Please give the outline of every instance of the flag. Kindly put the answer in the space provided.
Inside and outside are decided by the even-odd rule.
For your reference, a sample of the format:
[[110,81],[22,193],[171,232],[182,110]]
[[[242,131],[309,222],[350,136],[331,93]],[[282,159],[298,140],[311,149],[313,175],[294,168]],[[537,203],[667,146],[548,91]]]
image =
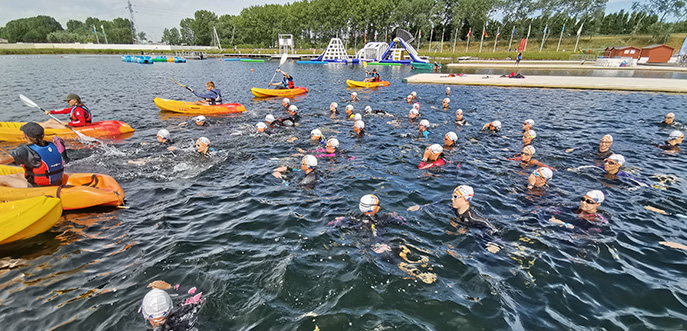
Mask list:
[[562,33],[563,33],[565,29],[565,23],[562,28],[561,34]]
[[500,26],[497,30],[497,34],[496,38],[499,38],[500,36]]
[[581,33],[584,22],[583,22],[577,32],[578,37]]
[[357,30],[355,33],[355,38],[357,38],[358,34]]
[[468,35],[467,33],[467,38],[470,38],[472,30],[472,28],[469,28]]
[[514,26],[513,31],[513,35],[514,37],[516,33],[516,29]]
[[93,32],[96,33],[97,33],[96,27],[93,25],[92,24]]
[[101,29],[104,36],[105,34],[105,33],[103,25],[101,25]]

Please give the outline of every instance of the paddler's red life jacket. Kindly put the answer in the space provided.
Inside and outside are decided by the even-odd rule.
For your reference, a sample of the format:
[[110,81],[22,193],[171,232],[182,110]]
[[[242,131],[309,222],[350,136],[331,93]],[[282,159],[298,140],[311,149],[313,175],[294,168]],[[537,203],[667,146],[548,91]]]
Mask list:
[[80,105],[73,106],[71,111],[70,116],[72,122],[77,122],[81,120],[77,118],[75,114],[75,111],[77,107],[83,109],[84,116],[84,120],[86,124],[91,124],[92,122],[92,118],[90,110],[84,105],[82,104],[78,104]]
[[34,168],[29,168],[25,165],[22,165],[25,171],[26,178],[29,183],[41,186],[51,186],[60,185],[62,180],[63,174],[64,162],[58,149],[54,144],[49,142],[46,146],[39,146],[35,144],[29,145],[28,147],[39,155],[41,162],[40,167]]
[[287,85],[289,89],[293,89],[295,87],[293,79],[293,77],[289,76],[289,78],[287,78]]

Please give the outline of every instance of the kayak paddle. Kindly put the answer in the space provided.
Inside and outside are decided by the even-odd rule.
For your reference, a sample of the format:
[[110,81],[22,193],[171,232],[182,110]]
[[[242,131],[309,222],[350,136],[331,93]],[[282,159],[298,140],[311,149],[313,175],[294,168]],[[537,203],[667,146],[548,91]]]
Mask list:
[[[286,61],[288,57],[288,55],[287,53],[283,53],[281,58],[280,61],[279,65],[277,69],[278,70],[280,69],[281,65],[283,65]],[[268,89],[271,84],[273,80],[276,75],[276,70],[275,73],[272,78],[269,84],[268,85]]]
[[193,90],[190,88],[184,85],[179,83],[172,78],[170,78],[172,81],[180,86],[185,88],[191,92],[193,93]]
[[[72,131],[82,140],[88,142],[101,142],[97,139],[86,135],[75,130],[51,114],[46,114],[50,117],[65,127],[70,129]],[[46,113],[46,110],[37,105],[37,104],[27,97],[21,94],[20,93],[20,98],[23,103],[30,107],[40,109],[44,113]]]

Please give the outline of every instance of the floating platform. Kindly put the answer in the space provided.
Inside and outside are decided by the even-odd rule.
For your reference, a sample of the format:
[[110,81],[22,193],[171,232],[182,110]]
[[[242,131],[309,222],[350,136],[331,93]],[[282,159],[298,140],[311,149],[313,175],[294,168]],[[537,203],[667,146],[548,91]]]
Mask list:
[[240,59],[240,62],[244,62],[259,63],[263,63],[266,61],[263,59]]
[[581,61],[537,61],[533,60],[527,61],[521,61],[519,65],[515,66],[515,60],[506,61],[502,60],[465,60],[458,63],[453,63],[447,64],[447,68],[458,69],[502,69],[510,71],[515,71],[523,69],[550,70],[550,69],[573,70],[618,70],[631,71],[635,70],[646,71],[666,71],[687,72],[687,67],[682,67],[663,65],[649,65],[643,64],[634,66],[620,67],[618,66],[614,67],[594,66],[595,60]]
[[403,64],[401,63],[389,63],[373,62],[369,62],[368,65],[374,65],[391,66],[400,66]]
[[296,61],[297,64],[325,64],[329,62],[324,61],[310,61],[304,60],[302,61]]
[[687,85],[683,79],[670,79],[623,77],[591,77],[569,76],[527,76],[523,78],[509,78],[492,75],[467,75],[451,77],[446,74],[417,74],[403,79],[403,83],[428,84],[443,84],[466,85],[512,87],[549,88],[607,90],[653,92],[687,93]]

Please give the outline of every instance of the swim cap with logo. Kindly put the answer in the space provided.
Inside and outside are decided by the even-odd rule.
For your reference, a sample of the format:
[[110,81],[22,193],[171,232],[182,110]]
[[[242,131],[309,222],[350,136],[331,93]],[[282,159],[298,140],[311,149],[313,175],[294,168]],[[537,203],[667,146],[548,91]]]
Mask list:
[[625,159],[622,155],[618,154],[613,154],[607,158],[616,162],[621,166],[623,166],[625,163]]
[[171,298],[164,290],[158,289],[152,289],[147,293],[142,301],[141,310],[143,317],[147,320],[154,322],[163,322],[173,307],[173,303]]
[[549,180],[552,178],[553,174],[552,170],[546,167],[541,167],[539,168],[532,173],[535,175],[541,177],[548,181]]
[[443,152],[443,148],[441,145],[437,144],[433,144],[428,147],[432,153],[437,154],[439,154]]
[[684,133],[680,132],[682,131],[675,130],[671,132],[669,136],[669,140],[673,140],[678,139],[684,136]]
[[339,144],[340,144],[337,138],[332,138],[327,141],[327,144],[335,148],[338,148]]
[[532,138],[532,139],[536,138],[536,132],[533,130],[528,130],[524,133],[524,137],[528,138]]
[[522,150],[524,154],[524,152],[528,152],[533,155],[536,153],[536,150],[534,146],[530,145],[526,146]]
[[196,142],[197,144],[200,143],[204,144],[206,146],[210,146],[210,140],[206,137],[199,137]]
[[602,142],[606,141],[607,142],[613,142],[613,138],[610,134],[608,135],[604,135],[601,139]]
[[312,155],[305,155],[302,160],[303,163],[311,169],[317,166],[318,163],[316,157]]
[[163,139],[169,139],[170,137],[170,133],[169,131],[165,129],[162,129],[157,132],[157,136]]
[[289,107],[289,111],[293,111],[294,112],[298,111],[298,107],[294,105],[292,105]]
[[424,119],[420,121],[420,125],[424,126],[426,128],[430,125],[429,121],[425,119]]
[[447,103],[450,103],[450,99],[449,98],[445,98],[443,101]]
[[322,132],[318,129],[313,129],[310,134],[312,135],[310,136],[321,137],[322,137]]
[[601,204],[605,199],[605,197],[602,191],[597,190],[593,190],[588,192],[587,191],[586,196],[587,196],[596,202],[597,204]]
[[534,120],[530,119],[528,119],[524,121],[526,123],[532,126],[534,126],[535,123]]
[[449,138],[451,141],[456,142],[458,138],[456,133],[454,132],[448,132],[445,136]]
[[260,122],[256,124],[256,128],[261,129],[266,129],[267,127],[265,123],[261,122]]
[[200,122],[204,122],[206,121],[206,117],[202,115],[198,115],[198,116],[194,118],[194,119],[196,123]]
[[361,129],[364,129],[365,125],[365,124],[362,120],[358,120],[357,121],[356,120],[354,124],[357,128]]
[[493,121],[492,123],[494,126],[495,127],[499,130],[501,129],[501,122],[497,120],[498,121]]
[[377,196],[370,194],[368,194],[361,197],[359,204],[359,210],[365,214],[368,214],[373,212],[375,207],[378,206],[380,202]]
[[351,112],[354,108],[353,105],[350,105],[350,104],[346,106],[346,110],[351,110]]
[[460,185],[454,189],[453,194],[455,197],[459,197],[464,199],[465,201],[470,202],[472,199],[474,195],[474,191],[472,187],[467,185]]

